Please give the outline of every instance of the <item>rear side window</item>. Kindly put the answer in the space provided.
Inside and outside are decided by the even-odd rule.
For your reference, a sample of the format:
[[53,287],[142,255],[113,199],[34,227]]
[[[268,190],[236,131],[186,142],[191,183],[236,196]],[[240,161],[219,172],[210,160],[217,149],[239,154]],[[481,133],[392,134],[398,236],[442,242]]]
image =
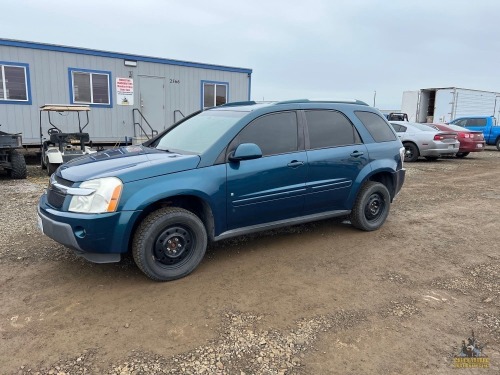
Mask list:
[[315,149],[339,146],[350,145],[358,143],[362,143],[357,131],[348,119],[341,113],[336,111],[322,110],[311,110],[309,111],[305,111],[309,135],[310,149]]
[[466,125],[467,127],[476,126],[486,126],[486,118],[469,118],[471,119],[467,119]]
[[393,141],[397,139],[389,124],[385,121],[378,115],[376,113],[360,111],[356,111],[355,113],[358,118],[364,125],[373,138],[377,142],[382,142]]
[[258,118],[245,127],[233,141],[230,148],[235,147],[239,144],[246,143],[255,143],[260,147],[264,156],[297,151],[298,147],[298,129],[296,112],[281,112],[268,115]]
[[402,125],[391,123],[390,124],[396,132],[406,132],[406,127]]

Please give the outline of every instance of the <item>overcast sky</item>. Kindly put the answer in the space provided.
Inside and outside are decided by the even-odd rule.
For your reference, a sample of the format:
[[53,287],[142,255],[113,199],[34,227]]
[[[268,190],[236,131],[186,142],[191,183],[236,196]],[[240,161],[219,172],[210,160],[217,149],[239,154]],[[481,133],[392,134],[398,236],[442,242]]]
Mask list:
[[402,91],[433,87],[459,87],[500,92],[500,0],[371,1],[367,0],[335,1],[320,0],[294,1],[255,0],[246,2],[222,0],[186,0],[182,1],[154,0],[119,1],[95,0],[70,1],[42,0],[34,1],[3,1],[0,13],[0,37],[5,38],[88,48],[253,69],[252,100],[283,100],[297,98],[357,98],[372,104],[376,93],[376,106],[382,109],[400,109]]

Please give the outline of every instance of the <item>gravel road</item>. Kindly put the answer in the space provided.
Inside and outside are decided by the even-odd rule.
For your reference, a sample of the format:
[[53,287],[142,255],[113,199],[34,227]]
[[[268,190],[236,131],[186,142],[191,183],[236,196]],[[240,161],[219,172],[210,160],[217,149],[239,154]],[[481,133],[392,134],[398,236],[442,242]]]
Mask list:
[[[10,180],[0,170],[0,374],[7,374],[323,374],[397,374],[500,373],[500,152],[489,148],[462,160],[450,158],[406,164],[408,180],[393,205],[387,223],[376,232],[360,232],[342,220],[328,220],[234,239],[213,244],[199,268],[187,278],[167,283],[155,283],[145,278],[128,257],[118,264],[97,265],[86,262],[40,233],[36,224],[36,204],[49,180],[39,166],[30,164],[28,180]],[[459,370],[453,368],[453,359],[473,330],[489,360],[489,369]]]

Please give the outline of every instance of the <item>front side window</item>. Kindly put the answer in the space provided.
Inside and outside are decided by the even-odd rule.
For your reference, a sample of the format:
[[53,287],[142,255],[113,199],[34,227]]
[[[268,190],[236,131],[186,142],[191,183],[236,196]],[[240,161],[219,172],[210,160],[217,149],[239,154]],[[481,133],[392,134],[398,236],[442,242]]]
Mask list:
[[314,149],[350,145],[362,142],[361,141],[357,131],[348,119],[342,114],[336,111],[322,110],[312,110],[310,111],[305,111],[309,136],[310,149]]
[[28,104],[30,100],[29,93],[29,68],[27,64],[19,64],[15,65],[13,64],[0,62],[0,101],[8,101],[11,103],[24,103]]
[[235,139],[229,148],[230,150],[243,143],[253,143],[259,146],[264,156],[287,153],[297,151],[298,147],[298,126],[296,112],[281,112],[262,116],[256,119],[244,128]]
[[202,81],[202,87],[203,109],[216,106],[222,105],[227,103],[228,95],[228,83],[210,82]]
[[76,104],[87,104],[99,106],[111,106],[111,95],[110,90],[111,72],[80,70],[70,68],[71,92],[71,103]]
[[356,111],[355,113],[358,118],[364,125],[375,141],[376,142],[382,142],[393,141],[397,139],[389,124],[378,115],[372,112]]

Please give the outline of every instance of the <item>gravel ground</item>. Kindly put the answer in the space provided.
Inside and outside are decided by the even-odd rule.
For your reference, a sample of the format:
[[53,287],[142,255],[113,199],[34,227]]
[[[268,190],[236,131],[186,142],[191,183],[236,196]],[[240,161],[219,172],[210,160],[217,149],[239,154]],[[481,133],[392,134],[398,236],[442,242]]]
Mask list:
[[153,283],[144,277],[129,258],[117,264],[95,265],[76,257],[71,252],[39,233],[36,222],[36,204],[49,179],[37,165],[29,165],[28,180],[12,181],[0,172],[0,299],[0,373],[5,374],[304,374],[413,374],[418,373],[439,374],[456,373],[451,364],[463,341],[473,329],[490,359],[490,368],[476,371],[486,374],[500,372],[500,238],[498,211],[500,207],[500,152],[489,150],[462,160],[449,158],[433,162],[421,161],[407,165],[407,179],[404,189],[393,205],[388,221],[379,231],[368,233],[358,231],[342,220],[330,220],[228,240],[212,245],[202,265],[189,277],[171,283]]

